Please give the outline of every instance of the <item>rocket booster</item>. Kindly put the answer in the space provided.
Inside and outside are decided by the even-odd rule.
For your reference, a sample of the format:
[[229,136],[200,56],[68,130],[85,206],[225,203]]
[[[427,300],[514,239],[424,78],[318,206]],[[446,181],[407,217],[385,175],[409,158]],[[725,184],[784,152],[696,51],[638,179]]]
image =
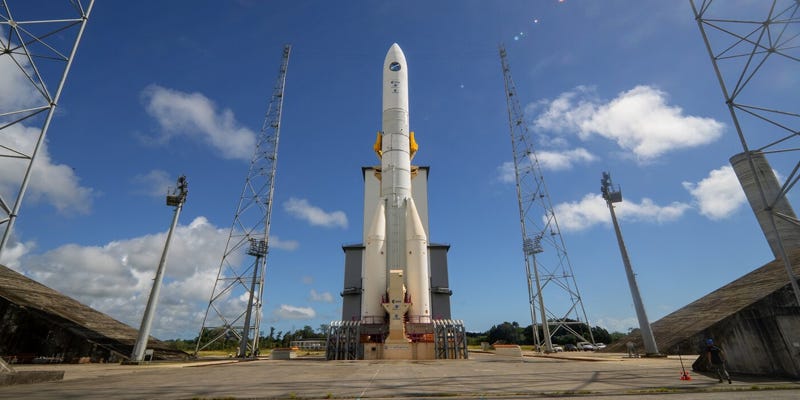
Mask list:
[[430,279],[427,252],[427,236],[412,197],[411,186],[412,173],[411,160],[417,147],[413,132],[409,132],[408,70],[405,57],[399,46],[395,42],[388,51],[383,66],[382,131],[378,136],[375,149],[381,159],[380,183],[380,199],[366,239],[363,276],[362,319],[367,323],[370,319],[383,318],[385,311],[380,302],[387,290],[388,275],[390,270],[404,270],[405,286],[412,303],[408,312],[411,322],[430,322]]

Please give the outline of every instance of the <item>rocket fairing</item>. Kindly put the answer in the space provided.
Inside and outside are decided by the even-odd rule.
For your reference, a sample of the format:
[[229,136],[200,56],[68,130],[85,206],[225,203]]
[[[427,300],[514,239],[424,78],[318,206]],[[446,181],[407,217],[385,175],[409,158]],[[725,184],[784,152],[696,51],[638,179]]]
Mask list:
[[383,65],[382,126],[375,149],[381,159],[380,178],[380,198],[365,241],[365,254],[362,272],[362,321],[369,323],[382,322],[385,312],[382,303],[388,290],[389,270],[404,270],[405,286],[411,304],[408,313],[410,322],[431,323],[430,276],[427,252],[428,239],[412,197],[411,186],[412,173],[411,160],[416,149],[413,132],[409,132],[408,70],[405,57],[399,46],[395,42],[388,51]]

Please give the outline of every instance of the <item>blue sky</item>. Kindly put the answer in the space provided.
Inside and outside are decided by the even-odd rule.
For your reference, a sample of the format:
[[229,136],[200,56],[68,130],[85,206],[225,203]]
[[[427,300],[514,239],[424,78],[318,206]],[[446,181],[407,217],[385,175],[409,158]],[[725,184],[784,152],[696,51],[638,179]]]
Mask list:
[[[515,188],[508,175],[512,155],[498,44],[505,43],[521,103],[526,110],[544,174],[589,319],[595,325],[623,332],[638,325],[608,213],[598,191],[601,171],[610,171],[626,200],[616,208],[649,318],[654,321],[774,258],[727,162],[741,148],[688,1],[275,1],[240,0],[228,2],[98,2],[94,8],[49,132],[40,172],[27,193],[8,249],[0,262],[138,328],[173,210],[164,205],[165,190],[181,173],[188,177],[189,193],[170,252],[153,334],[161,339],[194,337],[200,327],[257,135],[276,78],[283,43],[293,44],[287,75],[264,302],[263,330],[316,327],[340,318],[344,255],[340,246],[362,241],[362,166],[378,164],[371,147],[381,123],[381,65],[391,43],[400,44],[409,64],[410,121],[420,147],[414,163],[430,166],[429,203],[431,242],[450,244],[449,262],[453,317],[464,320],[468,331],[483,331],[504,320],[530,324]],[[8,75],[0,100],[25,95]],[[785,74],[778,88],[798,88],[798,74]],[[7,190],[19,176],[0,170],[0,185]],[[741,1],[735,4],[764,15],[758,2]]]

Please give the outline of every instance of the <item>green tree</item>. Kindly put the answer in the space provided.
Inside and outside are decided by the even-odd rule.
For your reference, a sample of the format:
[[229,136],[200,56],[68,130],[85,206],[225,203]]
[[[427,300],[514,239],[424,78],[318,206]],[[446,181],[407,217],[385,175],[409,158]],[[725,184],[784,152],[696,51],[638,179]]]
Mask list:
[[501,343],[516,344],[520,334],[518,330],[519,326],[516,322],[512,323],[504,322],[502,324],[493,326],[487,333],[488,339],[490,343],[494,343],[498,342]]

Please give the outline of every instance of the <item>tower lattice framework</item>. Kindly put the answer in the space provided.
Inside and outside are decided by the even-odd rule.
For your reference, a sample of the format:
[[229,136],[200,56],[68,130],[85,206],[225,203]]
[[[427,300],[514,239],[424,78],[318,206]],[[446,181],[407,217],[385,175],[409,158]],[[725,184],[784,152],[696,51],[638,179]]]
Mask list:
[[[239,357],[246,357],[247,352],[255,356],[258,345],[263,290],[269,241],[270,224],[276,173],[282,105],[291,45],[286,44],[283,49],[280,70],[271,98],[234,217],[226,247],[221,260],[218,273],[198,337],[195,353],[208,348],[216,343],[237,342],[240,346]],[[248,299],[246,304],[241,303],[244,298]]]
[[[800,178],[800,93],[797,82],[800,64],[800,0],[777,0],[757,2],[763,9],[763,14],[755,15],[751,9],[744,9],[729,2],[708,0],[699,1],[689,0],[733,123],[760,195],[762,208],[766,213],[779,242],[777,254],[783,260],[796,300],[800,305],[800,288],[786,250],[798,247],[781,229],[776,229],[776,222],[800,225],[800,221],[781,212],[775,205],[798,197],[796,190],[792,191]],[[770,193],[758,176],[754,162],[755,157],[766,158],[773,168],[790,173],[777,175],[781,189],[776,193]]]
[[32,178],[34,162],[45,144],[45,139],[95,0],[44,1],[39,2],[2,0],[0,4],[0,71],[7,86],[0,89],[0,117],[0,167],[7,176],[17,176],[6,182],[0,182],[0,256],[8,243],[26,191]]
[[[532,139],[520,105],[508,62],[505,48],[501,45],[499,49],[504,79],[517,193],[525,268],[534,340],[538,348],[553,351],[551,338],[562,330],[571,333],[583,341],[595,342],[563,240],[535,151]],[[587,338],[577,330],[576,326],[586,326]],[[540,322],[544,338],[539,337],[537,326]]]

